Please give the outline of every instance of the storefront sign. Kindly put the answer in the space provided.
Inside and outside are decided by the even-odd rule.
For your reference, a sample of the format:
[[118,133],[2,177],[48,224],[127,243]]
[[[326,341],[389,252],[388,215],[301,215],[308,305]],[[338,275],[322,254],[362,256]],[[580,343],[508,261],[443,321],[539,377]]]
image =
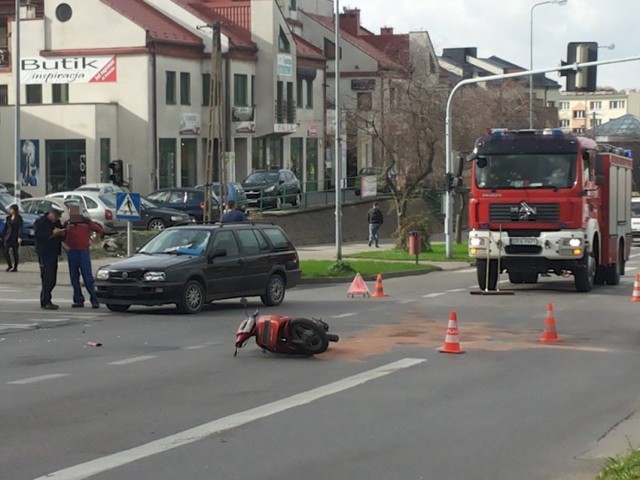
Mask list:
[[310,137],[317,137],[318,135],[318,127],[316,124],[312,124],[308,126],[307,132],[307,136]]
[[180,113],[180,135],[199,135],[201,131],[201,121],[200,114],[196,113]]
[[236,134],[254,134],[256,129],[255,118],[255,107],[233,107],[232,112],[232,120],[233,128]]
[[274,124],[274,133],[294,133],[297,131],[298,125],[296,124]]
[[362,176],[361,179],[361,184],[360,188],[361,194],[361,198],[371,197],[375,197],[377,194],[377,176]]
[[351,81],[351,89],[354,91],[371,91],[375,89],[375,79],[355,79]]
[[277,59],[277,75],[289,77],[293,76],[293,59],[291,55],[285,54],[278,54]]
[[94,83],[117,82],[117,59],[114,55],[104,57],[70,57],[48,58],[39,57],[23,58],[20,63],[21,69],[20,79],[22,84],[60,84],[83,83]]

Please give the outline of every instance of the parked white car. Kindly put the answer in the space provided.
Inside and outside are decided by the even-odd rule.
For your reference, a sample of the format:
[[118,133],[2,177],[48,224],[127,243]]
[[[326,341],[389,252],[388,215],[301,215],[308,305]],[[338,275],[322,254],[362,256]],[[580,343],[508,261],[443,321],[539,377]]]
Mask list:
[[69,191],[65,192],[56,192],[45,197],[62,199],[66,202],[73,201],[80,204],[81,208],[87,211],[91,219],[102,226],[106,234],[111,234],[126,228],[126,222],[116,220],[116,212],[115,195],[111,194],[103,194],[93,191]]

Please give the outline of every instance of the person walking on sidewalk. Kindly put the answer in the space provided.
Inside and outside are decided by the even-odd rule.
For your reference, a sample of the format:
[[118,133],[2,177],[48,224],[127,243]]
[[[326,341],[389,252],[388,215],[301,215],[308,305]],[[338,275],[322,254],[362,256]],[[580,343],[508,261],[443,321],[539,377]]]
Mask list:
[[[9,207],[9,214],[5,220],[5,222],[1,237],[0,237],[7,266],[6,272],[17,272],[19,260],[19,248],[22,241],[23,220],[19,212],[18,206],[14,204]],[[13,252],[13,263],[12,265],[11,252]]]
[[69,221],[65,223],[66,231],[66,235],[65,242],[68,248],[67,254],[70,278],[73,289],[73,308],[83,308],[85,300],[80,283],[80,275],[82,277],[85,287],[89,295],[92,308],[98,309],[100,305],[95,293],[94,282],[92,270],[90,254],[90,242],[93,231],[99,235],[104,235],[104,230],[100,225],[81,215],[78,206],[70,206],[71,213]]
[[237,209],[235,200],[229,199],[227,203],[227,210],[222,217],[221,222],[242,222],[247,220],[246,216],[241,210]]
[[57,279],[58,259],[61,254],[61,246],[65,235],[65,231],[60,222],[60,217],[63,212],[60,208],[54,205],[49,212],[38,219],[34,225],[36,244],[36,250],[39,262],[41,277],[41,287],[40,302],[41,308],[49,310],[56,310],[60,307],[52,303],[52,292],[55,287]]
[[379,207],[378,202],[374,202],[372,208],[368,211],[367,215],[367,219],[369,226],[369,239],[368,246],[371,247],[371,245],[375,243],[375,247],[379,249],[379,231],[380,227],[383,223],[383,215]]

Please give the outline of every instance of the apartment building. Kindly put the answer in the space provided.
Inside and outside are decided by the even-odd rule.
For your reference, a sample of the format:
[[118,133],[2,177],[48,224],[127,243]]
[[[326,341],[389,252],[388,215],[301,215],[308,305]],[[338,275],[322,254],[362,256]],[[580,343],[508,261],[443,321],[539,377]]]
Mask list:
[[571,92],[563,92],[559,101],[559,115],[562,129],[576,133],[582,133],[628,114],[640,116],[640,91],[628,91],[600,90],[598,91],[584,94]]
[[[229,180],[244,178],[253,168],[293,167],[309,189],[323,188],[324,92],[325,61],[321,51],[294,33],[277,2],[271,0],[223,1],[183,0],[35,0],[21,9],[21,113],[23,151],[19,166],[27,192],[38,195],[107,179],[109,161],[119,158],[132,166],[134,190],[146,193],[160,187],[196,185],[204,181],[210,91],[212,23],[221,23],[222,37],[225,136],[220,139],[228,164]],[[0,37],[6,32],[6,44],[0,65],[0,143],[2,151],[0,177],[4,182],[14,177],[13,143],[14,67],[12,60],[14,22],[7,0],[0,0]]]

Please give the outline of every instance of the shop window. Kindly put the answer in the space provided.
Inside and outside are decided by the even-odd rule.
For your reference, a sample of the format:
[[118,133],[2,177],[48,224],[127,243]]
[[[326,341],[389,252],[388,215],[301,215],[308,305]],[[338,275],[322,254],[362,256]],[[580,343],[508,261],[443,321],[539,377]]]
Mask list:
[[161,138],[159,141],[159,166],[158,177],[159,183],[158,181],[159,188],[166,188],[175,186],[176,160],[176,138]]
[[69,84],[52,84],[52,104],[65,104],[69,103]]
[[73,190],[86,183],[86,144],[85,140],[48,140],[45,142],[46,148],[47,174],[47,193],[63,191]]
[[106,182],[109,177],[109,164],[111,160],[111,145],[110,138],[100,138],[100,178],[101,182]]
[[176,105],[176,72],[172,71],[166,71],[166,89],[165,96],[167,105]]
[[26,104],[42,104],[42,85],[38,84],[39,85],[26,85]]

